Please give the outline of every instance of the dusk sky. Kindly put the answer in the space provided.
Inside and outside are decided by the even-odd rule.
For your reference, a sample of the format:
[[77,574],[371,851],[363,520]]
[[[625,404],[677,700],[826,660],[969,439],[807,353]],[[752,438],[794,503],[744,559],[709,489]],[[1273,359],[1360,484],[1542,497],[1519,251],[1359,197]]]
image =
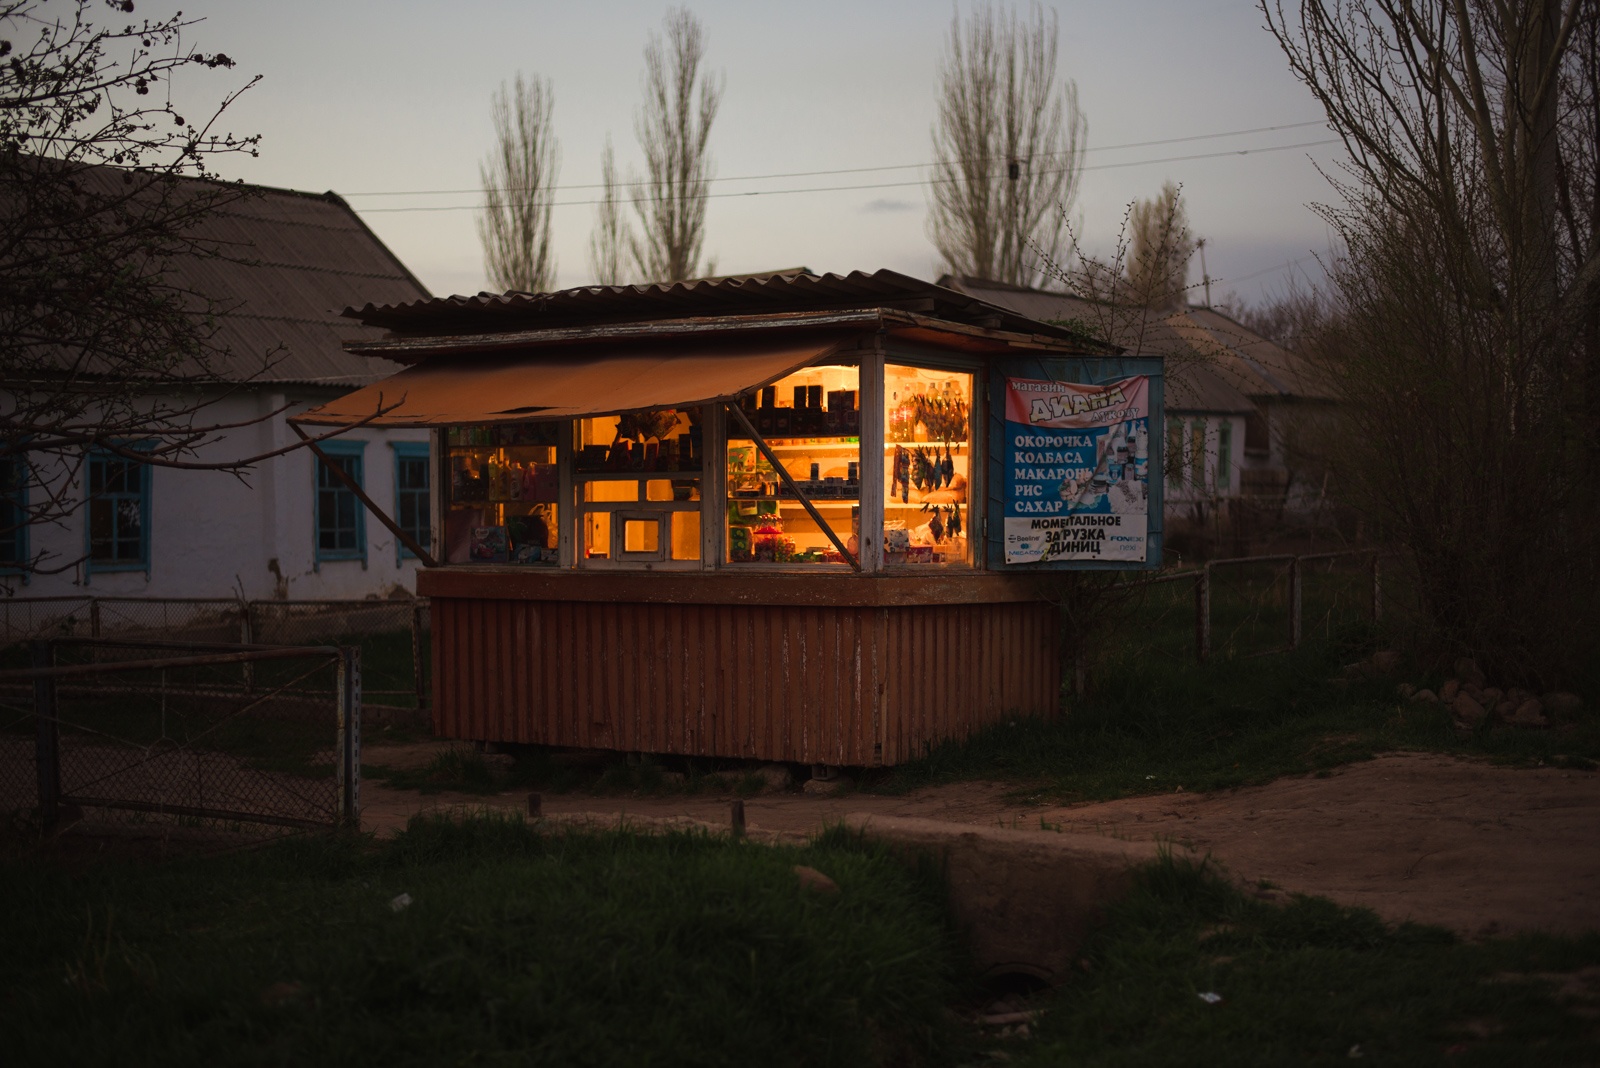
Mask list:
[[[186,71],[179,102],[192,111],[257,73],[264,78],[238,101],[223,125],[262,136],[260,159],[223,161],[225,176],[306,191],[338,191],[435,294],[475,293],[487,286],[476,231],[480,162],[491,146],[490,96],[519,72],[553,81],[562,191],[553,217],[560,286],[592,281],[587,255],[601,147],[609,132],[623,172],[640,162],[633,129],[645,41],[670,6],[662,2],[550,3],[533,0],[305,0],[142,1],[137,14],[155,18],[179,8],[204,19],[189,39],[204,51],[225,51],[239,62],[234,71]],[[936,278],[940,261],[927,236],[926,205],[937,66],[954,6],[913,0],[824,0],[787,4],[702,0],[690,5],[708,34],[709,67],[725,76],[724,100],[711,137],[717,185],[708,210],[706,248],[720,274],[803,266],[824,271],[888,268]],[[1156,194],[1164,180],[1181,181],[1194,232],[1204,238],[1214,302],[1235,294],[1252,302],[1282,290],[1290,270],[1321,275],[1314,254],[1326,252],[1330,236],[1309,205],[1334,196],[1316,164],[1335,169],[1341,154],[1310,95],[1292,78],[1258,11],[1245,0],[1137,0],[1115,3],[1061,2],[1046,5],[1060,15],[1060,72],[1077,81],[1090,146],[1074,217],[1087,249],[1110,253],[1128,201]]]

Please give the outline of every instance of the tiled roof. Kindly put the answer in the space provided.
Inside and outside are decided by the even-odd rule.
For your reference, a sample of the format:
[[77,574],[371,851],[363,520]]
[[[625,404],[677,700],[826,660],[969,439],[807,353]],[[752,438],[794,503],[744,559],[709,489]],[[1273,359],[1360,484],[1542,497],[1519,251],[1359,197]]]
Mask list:
[[252,381],[359,386],[394,373],[400,365],[345,352],[343,342],[376,336],[378,331],[352,323],[340,311],[356,300],[427,300],[428,291],[337,195],[305,193],[260,187],[246,187],[248,195],[207,214],[193,230],[194,236],[223,248],[221,257],[183,256],[169,261],[167,278],[224,306],[215,343],[229,354],[230,366],[213,368],[225,378],[243,378],[260,368],[263,354],[271,354],[271,365]]
[[1078,322],[1110,334],[1112,339],[1132,352],[1164,355],[1168,361],[1168,407],[1177,410],[1230,412],[1253,410],[1252,400],[1291,399],[1329,400],[1332,394],[1318,383],[1313,369],[1301,357],[1256,334],[1233,319],[1211,308],[1189,307],[1150,314],[1072,296],[968,277],[944,276],[940,284],[1031,317],[1052,321]]

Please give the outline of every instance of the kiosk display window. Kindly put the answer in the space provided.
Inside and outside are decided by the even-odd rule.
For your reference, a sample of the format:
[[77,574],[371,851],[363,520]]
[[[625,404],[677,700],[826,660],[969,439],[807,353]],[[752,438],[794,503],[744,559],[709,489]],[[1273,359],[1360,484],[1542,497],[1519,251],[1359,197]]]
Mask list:
[[890,567],[922,565],[972,566],[970,494],[972,472],[973,374],[891,364],[885,367],[884,516],[884,563]]
[[445,503],[443,520],[444,558],[446,563],[508,563],[556,566],[560,511],[559,500],[558,440],[562,428],[556,424],[535,423],[495,426],[456,426],[445,431]]
[[[454,564],[533,564],[583,569],[699,570],[776,568],[785,570],[973,568],[979,565],[973,501],[978,417],[975,370],[894,362],[891,356],[864,393],[862,365],[844,361],[808,366],[721,403],[495,426],[457,426],[444,431],[445,561]],[[867,521],[882,532],[881,555],[864,565],[862,530]],[[863,420],[863,396],[870,397],[873,419]]]
[[725,562],[732,564],[846,565],[841,553],[797,495],[802,493],[845,548],[856,553],[859,540],[861,469],[859,368],[835,365],[809,367],[745,397],[740,411],[784,469],[782,476],[736,417],[728,423],[725,478],[727,499]]
[[702,412],[698,409],[668,409],[580,419],[577,423],[574,476],[580,517],[579,566],[592,567],[640,565],[682,566],[697,565],[701,558],[701,516],[703,453]]

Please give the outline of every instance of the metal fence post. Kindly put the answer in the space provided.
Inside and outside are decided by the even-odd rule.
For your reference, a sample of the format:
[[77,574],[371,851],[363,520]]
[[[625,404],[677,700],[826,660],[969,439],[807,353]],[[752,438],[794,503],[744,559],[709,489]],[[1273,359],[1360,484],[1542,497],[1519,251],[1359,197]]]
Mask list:
[[1296,557],[1289,562],[1289,649],[1297,649],[1301,643],[1302,629],[1302,575],[1300,558]]
[[1373,623],[1380,623],[1382,616],[1381,553],[1374,550],[1371,561],[1371,605]]
[[1211,567],[1209,562],[1200,569],[1195,582],[1196,640],[1197,661],[1203,664],[1208,660],[1211,648],[1210,606],[1211,598]]
[[[48,829],[55,828],[60,816],[60,770],[58,709],[55,678],[43,674],[34,680],[34,708],[36,724],[36,740],[35,744],[38,806],[42,826]],[[55,660],[53,643],[47,640],[35,640],[30,643],[32,666],[36,668],[52,668]]]
[[360,827],[359,804],[361,692],[361,651],[359,646],[341,646],[339,654],[337,676],[338,700],[337,727],[337,748],[339,756],[337,764],[338,823],[356,830]]
[[[240,644],[248,646],[254,643],[254,632],[252,616],[253,603],[247,600],[241,600],[240,637]],[[247,693],[253,692],[254,684],[254,675],[253,662],[247,660],[242,663],[242,675],[244,688]]]
[[424,669],[423,646],[423,621],[427,608],[421,601],[414,601],[412,609],[412,624],[411,628],[414,686],[418,711],[427,709],[429,705],[429,695]]
[[99,600],[91,597],[89,606],[90,612],[90,619],[91,637],[97,638],[101,637],[101,609]]

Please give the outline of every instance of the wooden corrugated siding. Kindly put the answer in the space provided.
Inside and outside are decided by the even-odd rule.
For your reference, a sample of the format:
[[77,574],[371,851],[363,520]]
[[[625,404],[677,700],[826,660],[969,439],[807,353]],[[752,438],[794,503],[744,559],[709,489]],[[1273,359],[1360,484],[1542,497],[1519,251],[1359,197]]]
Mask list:
[[920,755],[927,746],[1007,716],[1054,714],[1060,687],[1055,608],[1034,602],[903,607],[653,604],[436,597],[431,600],[435,728],[443,737],[631,751],[847,765],[894,764]]
[[1053,715],[1059,709],[1060,677],[1056,608],[1042,603],[931,605],[883,610],[886,729],[882,763],[892,764],[920,758],[927,747],[944,739],[964,737],[974,729],[1016,715]]

